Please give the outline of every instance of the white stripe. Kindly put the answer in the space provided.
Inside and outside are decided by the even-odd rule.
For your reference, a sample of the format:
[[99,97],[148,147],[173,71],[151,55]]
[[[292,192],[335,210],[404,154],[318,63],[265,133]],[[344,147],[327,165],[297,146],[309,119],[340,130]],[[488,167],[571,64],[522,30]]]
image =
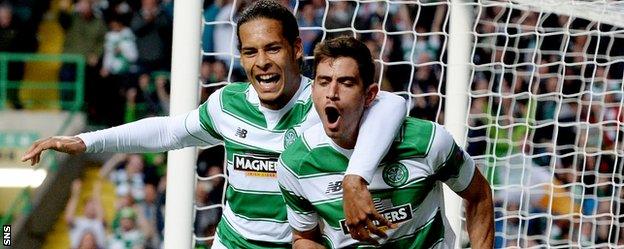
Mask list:
[[247,239],[279,243],[291,243],[291,229],[288,223],[279,223],[267,221],[249,221],[235,215],[227,203],[222,214],[230,222],[229,224],[238,234]]

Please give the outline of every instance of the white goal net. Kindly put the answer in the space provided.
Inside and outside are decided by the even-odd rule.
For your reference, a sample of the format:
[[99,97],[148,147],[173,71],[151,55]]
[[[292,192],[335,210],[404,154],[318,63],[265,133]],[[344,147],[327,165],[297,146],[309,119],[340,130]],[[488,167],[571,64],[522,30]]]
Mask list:
[[[464,86],[467,107],[457,110],[464,131],[458,135],[492,185],[495,201],[496,248],[624,248],[624,218],[621,214],[624,207],[622,147],[624,43],[624,3],[617,1],[542,0],[456,1],[429,0],[409,1],[340,1],[310,0],[306,1],[283,1],[293,10],[299,22],[307,65],[311,64],[311,51],[318,41],[342,35],[352,35],[367,43],[377,63],[377,77],[384,90],[395,92],[408,100],[409,116],[431,120],[444,124],[457,115],[448,113],[447,85]],[[214,1],[204,0],[201,79],[202,99],[228,82],[246,80],[238,62],[237,41],[235,31],[237,15],[247,2],[241,1]],[[195,228],[194,238],[196,246],[209,245],[219,216],[224,193],[210,193],[223,190],[223,170],[200,169],[197,180],[200,201],[196,201]],[[465,22],[469,42],[453,43],[450,25],[452,3],[458,3],[469,10],[470,18]],[[453,74],[454,58],[448,54],[451,46],[463,46],[469,57],[458,60],[468,72],[463,80],[447,81]],[[468,236],[464,231],[461,235],[461,246],[468,247]],[[309,75],[311,71],[308,67],[303,73]]]

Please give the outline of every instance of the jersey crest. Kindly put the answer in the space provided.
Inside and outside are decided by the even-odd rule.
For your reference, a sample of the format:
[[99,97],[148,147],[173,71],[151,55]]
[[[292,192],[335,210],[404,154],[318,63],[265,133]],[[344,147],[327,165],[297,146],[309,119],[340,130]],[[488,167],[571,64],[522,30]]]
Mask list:
[[289,146],[294,143],[297,137],[297,134],[295,130],[296,129],[290,128],[285,132],[284,137],[284,142],[283,140],[284,145],[284,149],[285,149]]
[[406,167],[402,164],[398,162],[396,162],[385,167],[382,173],[382,175],[384,182],[390,186],[395,187],[397,187],[402,185],[406,182],[409,177],[409,173]]

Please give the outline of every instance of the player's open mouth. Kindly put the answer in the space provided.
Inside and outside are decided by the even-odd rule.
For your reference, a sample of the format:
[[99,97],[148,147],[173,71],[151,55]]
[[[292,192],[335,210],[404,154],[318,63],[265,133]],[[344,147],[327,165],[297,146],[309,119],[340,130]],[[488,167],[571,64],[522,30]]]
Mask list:
[[340,114],[337,108],[332,106],[329,106],[325,108],[325,113],[327,117],[328,124],[328,128],[332,129],[336,129],[338,124],[338,122],[340,119]]
[[274,87],[281,77],[279,74],[263,74],[261,75],[257,75],[255,78],[260,85],[264,88],[270,88]]

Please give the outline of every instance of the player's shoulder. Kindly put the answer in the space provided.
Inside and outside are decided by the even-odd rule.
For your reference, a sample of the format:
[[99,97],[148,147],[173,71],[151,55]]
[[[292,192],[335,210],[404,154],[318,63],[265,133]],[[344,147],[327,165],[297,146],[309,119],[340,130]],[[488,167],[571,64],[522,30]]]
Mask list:
[[447,148],[451,147],[453,142],[453,138],[443,126],[437,123],[427,120],[410,117],[407,117],[401,127],[389,152],[389,156],[397,157],[401,159],[419,157],[426,157],[438,151],[443,151]]
[[220,89],[222,93],[222,94],[235,95],[240,95],[245,96],[251,85],[249,82],[232,82]]
[[221,109],[233,109],[237,110],[246,108],[248,101],[247,95],[250,90],[251,86],[250,82],[232,82],[214,92],[209,98],[208,101],[214,108]]
[[321,124],[312,127],[303,132],[296,140],[283,151],[281,155],[281,159],[285,167],[287,167],[295,173],[301,173],[301,167],[308,158],[309,156],[314,150],[317,147],[321,144],[321,137],[319,132],[323,132]]

